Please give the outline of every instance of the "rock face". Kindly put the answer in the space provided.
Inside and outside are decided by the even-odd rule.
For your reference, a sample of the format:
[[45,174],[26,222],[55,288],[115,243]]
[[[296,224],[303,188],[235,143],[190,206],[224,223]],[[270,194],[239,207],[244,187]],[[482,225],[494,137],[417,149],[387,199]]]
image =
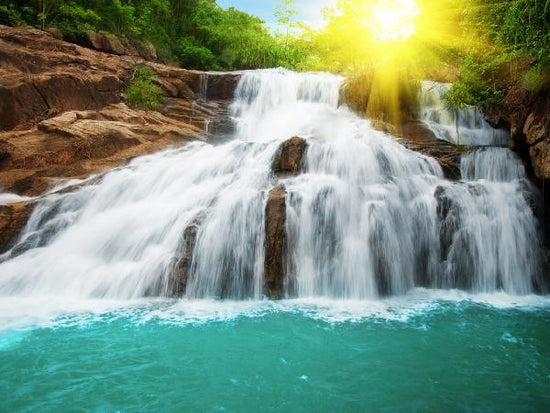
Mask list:
[[32,211],[32,203],[20,202],[7,205],[0,205],[0,255],[14,246],[20,233],[23,229]]
[[191,274],[191,271],[193,255],[199,229],[199,223],[193,223],[186,228],[182,236],[181,244],[179,252],[179,259],[175,264],[169,281],[168,292],[169,295],[177,297],[181,297],[185,295],[188,280]]
[[537,178],[541,180],[550,180],[550,90],[548,86],[537,91],[527,91],[519,81],[509,89],[502,103],[498,106],[492,106],[485,108],[485,116],[492,125],[509,127],[516,150],[525,161],[530,172]]
[[460,168],[461,158],[464,152],[469,149],[465,146],[456,145],[437,139],[431,130],[420,121],[405,119],[402,123],[399,128],[386,122],[375,120],[370,123],[375,129],[398,136],[401,144],[410,149],[436,159],[440,165],[446,178],[450,180],[459,180],[461,176]]
[[286,191],[283,185],[279,185],[270,191],[267,200],[265,218],[265,246],[264,277],[267,296],[272,299],[283,299],[284,287],[287,245],[286,230]]
[[158,112],[135,110],[120,103],[108,106],[98,111],[70,111],[56,117],[42,121],[33,129],[26,131],[13,131],[0,134],[0,173],[0,186],[11,192],[36,196],[46,191],[57,178],[81,178],[117,165],[141,154],[161,149],[167,145],[179,143],[194,139],[204,139],[203,130],[197,126],[167,117]]
[[543,224],[546,235],[546,244],[550,243],[550,208],[547,203],[550,198],[550,86],[544,87],[537,91],[527,91],[519,81],[509,89],[502,103],[498,106],[487,107],[484,112],[487,119],[492,125],[509,127],[515,150],[524,161],[528,174],[537,180],[543,194]]
[[460,165],[462,156],[468,149],[468,147],[453,144],[443,141],[437,139],[432,132],[421,122],[409,120],[403,123],[400,135],[402,143],[410,149],[421,153],[437,160],[441,166],[445,177],[450,180],[459,180],[461,177]]
[[[0,191],[8,191],[23,195],[39,196],[50,189],[53,182],[61,178],[83,178],[127,162],[131,158],[162,149],[169,145],[183,144],[194,139],[206,139],[209,131],[221,129],[229,122],[227,99],[231,98],[239,78],[239,73],[206,75],[202,72],[171,67],[145,60],[156,59],[156,51],[152,45],[144,45],[142,50],[137,51],[115,38],[90,32],[83,41],[89,48],[63,41],[56,31],[45,32],[30,28],[14,28],[0,25]],[[163,106],[156,111],[144,111],[130,108],[123,103],[125,85],[131,77],[135,65],[146,65],[155,72],[157,84],[162,88],[165,97]],[[24,224],[28,215],[23,213],[26,208],[3,205],[1,213],[2,229],[0,244],[7,246],[13,242],[14,235]],[[213,83],[205,85],[209,96],[202,96],[204,78]]]
[[272,170],[276,176],[281,177],[297,175],[302,172],[303,162],[304,164],[304,158],[307,148],[307,143],[305,139],[298,137],[294,137],[284,142],[279,148],[272,163]]

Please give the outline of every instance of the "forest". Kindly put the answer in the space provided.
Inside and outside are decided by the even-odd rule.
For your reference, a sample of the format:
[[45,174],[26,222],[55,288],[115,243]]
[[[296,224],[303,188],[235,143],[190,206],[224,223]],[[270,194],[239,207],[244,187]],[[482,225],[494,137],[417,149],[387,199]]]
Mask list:
[[[125,42],[137,45],[148,43],[155,45],[161,61],[187,68],[210,70],[223,70],[283,67],[295,70],[321,70],[344,74],[365,83],[365,79],[386,78],[384,83],[403,84],[412,79],[430,78],[453,81],[454,85],[446,100],[453,106],[478,105],[498,102],[508,84],[522,80],[528,88],[536,89],[548,85],[548,68],[550,64],[550,0],[467,0],[458,2],[449,0],[406,2],[395,0],[383,2],[392,11],[406,3],[419,9],[405,10],[410,19],[402,17],[390,23],[378,21],[375,11],[380,1],[339,0],[335,7],[324,10],[325,24],[319,28],[312,28],[297,20],[294,1],[282,0],[274,13],[278,23],[278,31],[272,30],[259,18],[234,8],[223,9],[213,0],[20,0],[0,0],[0,23],[7,25],[30,25],[43,29],[54,27],[60,30],[66,39],[77,42],[87,31],[96,31],[115,36]],[[407,36],[400,32],[408,24],[415,25]]]

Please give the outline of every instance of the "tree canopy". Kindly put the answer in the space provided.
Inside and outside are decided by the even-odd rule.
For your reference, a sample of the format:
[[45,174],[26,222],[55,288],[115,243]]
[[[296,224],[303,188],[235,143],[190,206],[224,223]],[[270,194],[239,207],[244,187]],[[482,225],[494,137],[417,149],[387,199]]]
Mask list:
[[12,25],[28,24],[44,29],[56,26],[68,40],[78,41],[87,31],[105,32],[133,45],[154,44],[162,60],[189,68],[224,70],[275,67],[280,66],[300,70],[324,70],[348,74],[367,74],[363,79],[374,79],[385,86],[400,84],[404,78],[431,78],[456,81],[448,100],[455,105],[471,104],[478,105],[498,101],[506,84],[510,81],[509,66],[520,60],[527,61],[515,75],[524,79],[527,87],[536,88],[547,82],[550,63],[550,0],[339,0],[335,6],[325,11],[325,25],[315,29],[298,22],[293,0],[281,0],[275,12],[280,31],[273,33],[260,18],[233,8],[223,9],[213,0],[0,0],[0,23]]

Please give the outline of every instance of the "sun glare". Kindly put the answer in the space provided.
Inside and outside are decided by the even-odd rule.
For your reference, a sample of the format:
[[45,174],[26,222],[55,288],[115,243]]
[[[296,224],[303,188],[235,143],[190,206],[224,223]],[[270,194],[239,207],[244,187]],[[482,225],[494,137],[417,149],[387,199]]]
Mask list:
[[383,42],[387,41],[404,40],[408,38],[414,34],[416,30],[415,18],[420,14],[420,10],[415,0],[381,0],[372,6],[372,18],[370,22],[370,28],[374,38]]

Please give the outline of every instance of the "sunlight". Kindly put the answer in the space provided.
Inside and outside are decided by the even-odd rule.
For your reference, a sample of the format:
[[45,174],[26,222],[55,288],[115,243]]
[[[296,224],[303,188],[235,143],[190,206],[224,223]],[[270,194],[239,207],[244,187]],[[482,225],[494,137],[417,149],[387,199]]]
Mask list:
[[382,0],[372,6],[372,18],[370,22],[370,28],[374,38],[382,42],[398,40],[405,40],[414,34],[416,30],[415,18],[420,14],[420,10],[415,0]]

